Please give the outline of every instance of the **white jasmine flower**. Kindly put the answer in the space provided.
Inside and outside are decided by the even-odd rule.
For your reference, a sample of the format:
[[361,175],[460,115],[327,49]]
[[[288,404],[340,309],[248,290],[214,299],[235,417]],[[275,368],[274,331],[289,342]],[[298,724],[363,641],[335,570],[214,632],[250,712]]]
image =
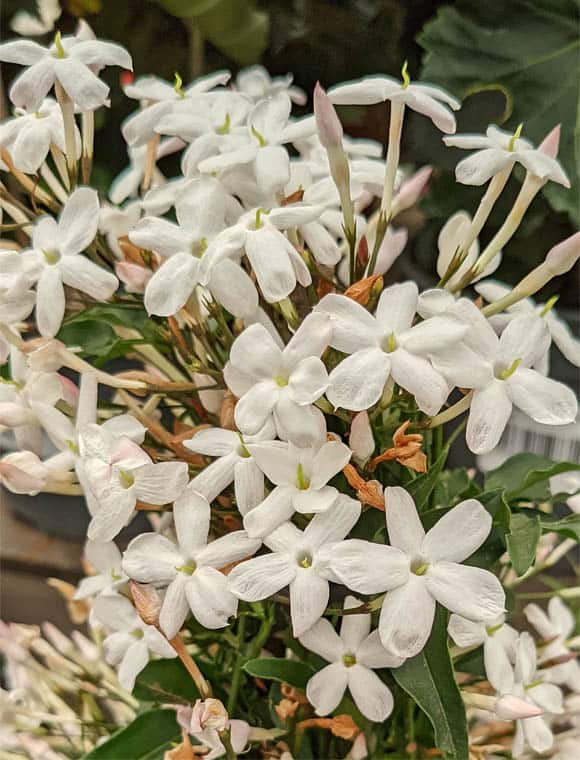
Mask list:
[[[37,297],[31,287],[31,281],[22,264],[22,257],[20,253],[8,250],[4,251],[0,250],[0,323],[6,325],[13,325],[26,319],[33,310]],[[0,335],[0,358],[2,363],[5,361],[10,349],[6,340]]]
[[249,444],[264,441],[272,441],[275,437],[275,428],[273,420],[269,420],[257,434],[246,436],[234,431],[218,428],[202,429],[191,439],[184,441],[184,446],[192,451],[208,456],[218,457],[214,462],[206,466],[191,482],[191,488],[202,495],[210,502],[234,481],[235,488],[236,504],[242,516],[264,500],[264,475],[249,448]]
[[444,317],[435,317],[412,327],[418,303],[418,288],[412,281],[387,287],[382,293],[374,317],[362,306],[346,296],[332,294],[325,296],[315,309],[331,317],[333,331],[331,346],[349,355],[330,373],[330,385],[327,395],[333,405],[356,411],[368,409],[379,400],[389,377],[414,396],[420,409],[431,416],[440,409],[449,392],[448,384],[432,366],[427,356],[444,350],[461,339],[468,328],[457,320]]
[[9,63],[14,63],[29,67],[13,83],[10,90],[10,98],[17,107],[23,107],[30,111],[36,111],[54,84],[58,81],[71,100],[83,111],[91,111],[105,104],[110,88],[93,73],[92,67],[96,66],[100,68],[112,65],[132,70],[132,58],[125,49],[118,44],[91,39],[83,40],[75,36],[66,36],[62,38],[58,32],[54,42],[47,48],[29,40],[19,40],[6,42],[0,45],[0,60]]
[[129,600],[121,596],[100,596],[93,602],[94,617],[112,631],[102,642],[107,662],[118,667],[118,675],[121,686],[128,691],[133,691],[136,678],[149,662],[151,654],[163,658],[174,658],[178,654],[164,637],[155,627],[144,623]]
[[[388,687],[373,671],[379,668],[397,668],[405,661],[387,652],[381,644],[378,631],[371,632],[371,614],[353,614],[342,616],[339,636],[329,621],[323,618],[299,637],[302,645],[332,663],[319,671],[307,682],[306,695],[318,715],[326,715],[335,710],[348,688],[357,707],[365,717],[374,722],[384,722],[393,711],[393,697]],[[363,602],[351,596],[346,596],[344,604],[345,611],[360,606]]]
[[254,65],[243,69],[236,75],[236,88],[245,95],[257,101],[280,92],[285,92],[296,105],[305,105],[307,101],[306,93],[298,87],[292,85],[293,75],[289,73],[284,76],[276,77],[272,78],[267,70],[262,65]]
[[[25,173],[33,174],[38,171],[49,153],[51,144],[56,145],[64,154],[65,150],[64,128],[61,110],[57,103],[51,98],[45,98],[37,110],[33,112],[28,112],[22,108],[16,108],[14,117],[3,122],[0,126],[0,143],[9,153],[15,168]],[[76,158],[80,158],[81,148],[80,134],[75,124],[75,136],[77,149]]]
[[[536,604],[528,604],[524,609],[524,613],[529,623],[533,626],[543,639],[543,643],[540,650],[540,665],[556,658],[570,656],[570,650],[566,643],[571,637],[575,630],[575,619],[572,613],[559,597],[551,597],[548,604],[547,613]],[[541,670],[544,677],[551,682],[568,686],[571,690],[580,693],[580,665],[576,659]]]
[[118,281],[114,275],[80,254],[91,244],[97,232],[99,215],[99,204],[96,191],[82,186],[72,193],[63,208],[58,221],[48,216],[41,217],[34,225],[32,235],[32,247],[21,254],[25,271],[36,284],[36,319],[39,331],[43,336],[52,337],[59,331],[65,311],[65,284],[87,294],[98,301],[107,301],[117,289]]
[[192,711],[191,720],[189,728],[191,733],[198,733],[206,729],[214,729],[217,731],[222,731],[226,729],[229,723],[227,710],[220,700],[213,698],[208,698],[205,700],[196,700]]
[[[519,316],[535,316],[538,320],[543,319],[550,332],[551,339],[568,361],[580,368],[580,340],[574,336],[568,325],[557,313],[553,306],[554,300],[544,303],[537,304],[532,298],[526,298],[509,307],[506,312],[491,317],[490,322],[499,333],[510,321]],[[491,303],[502,298],[511,292],[511,287],[496,281],[486,281],[479,283],[476,287],[477,292],[487,301]]]
[[310,273],[302,257],[282,231],[312,221],[320,215],[322,207],[296,204],[270,210],[256,209],[246,213],[236,223],[217,237],[202,261],[201,270],[203,281],[207,282],[213,268],[217,262],[227,258],[238,258],[244,252],[251,265],[264,299],[269,303],[281,302],[295,289],[297,282],[306,288],[312,282]]
[[105,203],[101,205],[98,230],[105,235],[109,247],[117,257],[122,260],[124,258],[123,253],[119,245],[119,238],[125,237],[134,228],[141,216],[142,206],[140,200],[127,201],[123,206],[112,205]]
[[327,511],[335,505],[339,496],[339,491],[327,483],[349,462],[352,452],[346,445],[335,440],[320,443],[304,448],[278,442],[249,444],[248,448],[259,468],[275,486],[264,501],[245,515],[244,526],[250,536],[264,537],[284,522],[290,519],[294,513],[309,514]]
[[154,464],[146,452],[125,435],[115,435],[101,426],[92,424],[85,427],[80,433],[79,446],[84,472],[97,506],[88,529],[88,537],[93,540],[108,541],[115,537],[127,523],[133,514],[138,499],[151,504],[161,505],[172,502],[187,486],[188,470],[186,462],[162,462]]
[[322,615],[329,600],[329,580],[337,580],[330,569],[329,558],[356,523],[360,515],[361,506],[359,502],[341,493],[333,509],[315,515],[303,532],[290,522],[283,524],[265,539],[264,544],[273,552],[237,565],[228,576],[228,585],[233,594],[246,601],[264,600],[289,585],[291,619],[294,637],[302,636]]
[[59,0],[36,0],[36,7],[37,15],[34,15],[25,10],[18,11],[12,18],[10,24],[11,29],[22,36],[41,36],[53,30],[55,23],[61,15],[62,11]]
[[187,100],[197,100],[200,96],[217,86],[226,84],[231,76],[228,71],[217,71],[199,78],[183,89],[180,79],[177,75],[175,84],[171,84],[155,76],[149,76],[141,77],[124,88],[125,96],[142,101],[147,104],[144,108],[129,116],[125,121],[122,127],[122,134],[128,144],[132,147],[142,146],[155,136],[157,128],[162,119],[172,112],[175,104]]
[[437,128],[444,132],[454,133],[456,128],[455,118],[447,106],[454,110],[460,109],[460,103],[442,89],[428,84],[418,83],[409,83],[408,78],[402,82],[387,76],[369,76],[356,81],[339,85],[330,89],[328,93],[332,102],[337,105],[369,105],[387,101],[402,104],[430,118]]
[[469,185],[482,185],[496,174],[518,163],[522,164],[530,173],[546,181],[551,180],[570,188],[570,183],[563,169],[557,160],[538,149],[534,149],[529,141],[520,137],[521,127],[513,134],[499,129],[491,124],[486,131],[486,135],[457,135],[442,138],[446,145],[469,150],[476,150],[474,154],[459,162],[455,172],[457,181]]
[[[561,689],[550,683],[545,683],[536,671],[536,649],[533,639],[527,632],[521,633],[515,649],[515,667],[511,665],[505,652],[500,649],[495,650],[496,658],[486,664],[486,674],[490,683],[500,696],[509,695],[554,714],[563,713]],[[553,746],[553,735],[546,721],[540,715],[516,720],[516,730],[512,745],[512,755],[516,758],[522,755],[527,744],[536,752],[543,753]]]
[[85,599],[90,597],[115,595],[127,582],[128,578],[122,569],[122,555],[113,541],[102,542],[87,540],[84,549],[84,556],[95,571],[95,574],[84,578],[78,584],[74,599]]
[[500,646],[506,653],[511,661],[515,656],[515,644],[518,638],[518,634],[516,630],[505,622],[505,615],[500,616],[494,620],[483,622],[475,622],[462,617],[456,614],[452,614],[449,619],[448,628],[448,633],[458,647],[469,649],[483,645],[484,663],[490,662],[496,659],[496,649]]
[[499,580],[489,571],[459,564],[468,558],[483,544],[491,529],[492,517],[477,500],[469,499],[452,508],[426,533],[422,525],[412,498],[402,487],[390,487],[385,490],[386,520],[391,547],[358,540],[350,540],[333,548],[329,558],[329,565],[336,578],[350,589],[365,594],[387,592],[381,611],[379,626],[381,641],[389,652],[405,658],[414,656],[422,650],[431,632],[436,602],[453,612],[476,622],[494,620],[504,611],[505,594]]
[[190,610],[201,625],[210,629],[222,628],[228,625],[228,619],[237,612],[237,599],[228,589],[228,579],[219,569],[252,555],[260,547],[260,541],[248,537],[245,531],[233,531],[208,544],[211,510],[207,500],[190,488],[175,503],[173,512],[177,543],[157,533],[143,534],[132,540],[124,554],[123,567],[128,576],[142,583],[151,583],[162,588],[167,588],[159,619],[160,627],[169,639],[173,638],[180,630]]
[[327,315],[312,313],[303,322],[286,347],[281,348],[265,327],[257,323],[247,328],[235,340],[230,352],[230,358],[224,369],[224,377],[229,388],[239,399],[235,409],[235,419],[238,429],[245,435],[256,435],[273,414],[279,436],[298,445],[308,445],[323,438],[325,430],[324,417],[312,404],[325,393],[328,383],[328,375],[320,357],[330,341],[331,327]]
[[315,131],[314,117],[309,117],[296,122],[289,121],[292,104],[288,95],[282,91],[258,102],[248,116],[246,144],[212,158],[208,158],[200,163],[199,170],[203,173],[221,172],[240,166],[251,166],[254,173],[255,183],[264,194],[269,196],[283,188],[289,181],[289,155],[283,145],[310,135]]
[[[455,254],[459,251],[471,225],[471,217],[467,212],[459,211],[452,215],[447,221],[439,233],[438,242],[437,274],[443,279]],[[470,247],[462,263],[446,284],[446,288],[453,289],[462,279],[476,262],[479,256],[479,244],[476,238]],[[489,276],[496,270],[501,262],[501,252],[499,252],[482,273],[476,279]]]
[[[225,755],[226,750],[220,738],[217,728],[209,726],[205,728],[201,728],[196,704],[193,709],[189,706],[179,706],[176,710],[177,722],[201,744],[209,751],[202,756],[207,760],[214,760]],[[248,746],[252,730],[247,722],[240,720],[229,720],[226,727],[229,729],[232,748],[236,754],[243,754]],[[218,701],[216,700],[206,699],[205,703]]]
[[[148,159],[148,149],[146,145],[137,147],[128,147],[127,152],[129,164],[111,183],[108,194],[111,201],[117,205],[123,203],[127,198],[136,196],[143,180]],[[182,148],[183,144],[179,139],[171,138],[160,143],[155,150],[155,157],[156,161]],[[151,180],[151,187],[155,189],[164,184],[166,178],[155,164]]]
[[10,453],[0,458],[0,484],[14,493],[20,494],[37,495],[45,485],[50,472],[36,454],[30,451],[19,451]]

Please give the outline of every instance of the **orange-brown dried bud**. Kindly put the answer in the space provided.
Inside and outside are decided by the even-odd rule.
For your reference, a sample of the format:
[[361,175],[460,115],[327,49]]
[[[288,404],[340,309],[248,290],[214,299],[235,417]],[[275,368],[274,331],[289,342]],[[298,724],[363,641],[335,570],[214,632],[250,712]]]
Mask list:
[[353,465],[348,464],[343,468],[343,472],[350,486],[356,491],[357,497],[363,504],[367,504],[384,512],[384,500],[382,487],[378,480],[365,481]]
[[129,584],[132,597],[135,607],[140,617],[146,624],[158,627],[159,623],[159,615],[161,610],[162,602],[161,598],[155,587],[149,584],[141,584],[131,579]]
[[370,461],[368,465],[368,470],[372,473],[378,464],[385,461],[396,461],[402,465],[421,473],[427,472],[427,460],[425,454],[421,451],[423,439],[422,435],[418,433],[410,434],[405,433],[410,424],[408,419],[397,429],[393,435],[393,440],[394,446],[386,450],[381,454]]
[[345,295],[363,306],[367,305],[372,295],[378,291],[382,290],[383,284],[383,280],[382,275],[372,275],[372,276],[362,279],[354,283],[345,291]]
[[236,402],[236,398],[232,392],[228,390],[224,394],[224,395],[220,410],[220,424],[222,428],[235,431],[237,429],[234,420],[234,414]]

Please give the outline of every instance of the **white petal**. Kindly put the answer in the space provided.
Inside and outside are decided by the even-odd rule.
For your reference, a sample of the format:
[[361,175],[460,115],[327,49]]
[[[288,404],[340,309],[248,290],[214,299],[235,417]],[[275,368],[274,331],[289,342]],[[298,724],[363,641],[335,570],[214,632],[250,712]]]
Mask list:
[[523,611],[527,620],[535,629],[543,639],[552,639],[560,633],[554,625],[552,621],[546,614],[544,610],[535,603],[526,605]]
[[51,141],[51,134],[49,130],[41,127],[37,128],[21,128],[15,141],[10,150],[13,162],[16,168],[25,173],[36,173],[45,159],[49,150]]
[[313,403],[325,393],[329,383],[329,378],[324,364],[318,357],[312,356],[303,359],[293,371],[289,379],[288,386],[288,391],[294,401],[300,405],[305,405]]
[[266,424],[275,406],[280,394],[280,389],[274,380],[263,380],[255,385],[240,399],[236,405],[234,414],[236,425],[243,434],[254,435]]
[[546,321],[533,314],[529,315],[525,314],[511,320],[502,333],[500,339],[497,360],[503,363],[508,368],[516,358],[520,360],[523,367],[528,367],[534,364],[548,351],[550,344],[550,333]]
[[234,478],[236,503],[238,510],[243,517],[251,510],[264,500],[265,495],[264,482],[264,476],[262,472],[251,458],[238,461],[235,466]]
[[109,66],[118,66],[129,70],[133,70],[131,57],[127,51],[120,45],[110,42],[93,39],[87,39],[76,43],[71,49],[71,55],[88,65]]
[[575,619],[573,614],[570,610],[559,597],[554,596],[549,600],[548,609],[550,617],[558,631],[564,638],[568,638],[575,631]]
[[257,151],[254,167],[257,185],[264,194],[269,195],[281,190],[289,181],[290,177],[290,169],[288,152],[284,148],[277,146],[267,146]]
[[188,253],[178,253],[166,261],[153,275],[146,286],[144,302],[148,313],[160,316],[171,316],[176,314],[186,303],[198,281],[199,261]]
[[188,471],[187,464],[183,462],[162,462],[151,465],[140,467],[134,471],[136,493],[141,500],[151,504],[166,504],[174,501],[178,495],[182,493],[188,482]]
[[85,65],[72,57],[61,59],[56,59],[53,65],[56,77],[73,102],[83,111],[89,111],[94,110],[104,105],[109,93],[109,87],[103,82]]
[[493,148],[486,148],[475,153],[459,162],[456,168],[456,178],[459,183],[470,185],[481,185],[485,183],[493,176],[513,162],[513,158],[504,150]]
[[554,742],[554,738],[552,732],[542,716],[538,716],[526,719],[521,722],[525,738],[530,747],[536,752],[543,753],[550,749]]
[[[343,615],[340,624],[340,636],[346,653],[357,654],[357,662],[358,660],[358,650],[362,642],[369,636],[371,624],[371,615],[367,613],[357,614]],[[344,605],[344,610],[354,609],[362,605],[362,601],[350,595],[345,598]]]
[[439,561],[429,567],[425,575],[426,584],[430,594],[443,606],[449,610],[474,621],[486,621],[495,619],[505,611],[505,594],[499,580],[491,572],[475,567],[460,565],[453,562]]
[[503,381],[495,379],[482,390],[475,390],[470,409],[466,433],[466,441],[469,448],[473,453],[482,454],[492,451],[499,441],[511,414],[512,404]]
[[310,628],[322,615],[328,603],[329,595],[329,582],[319,575],[314,568],[306,568],[298,567],[294,580],[290,584],[290,611],[292,622],[293,636],[298,637]]
[[292,502],[293,488],[286,486],[278,486],[269,494],[263,502],[248,512],[244,518],[244,528],[252,538],[263,538],[271,533],[293,515],[294,509]]
[[238,530],[224,535],[208,544],[208,545],[196,554],[196,560],[198,565],[209,566],[216,568],[223,568],[232,563],[247,559],[257,551],[261,545],[261,541],[249,537],[245,530]]
[[186,596],[186,587],[191,577],[185,573],[181,572],[177,572],[174,578],[167,588],[160,614],[159,621],[161,629],[168,639],[172,639],[178,634],[184,623],[189,613],[189,605]]
[[34,112],[40,108],[44,99],[54,83],[54,69],[53,60],[49,57],[43,57],[19,75],[12,84],[10,91],[10,99],[16,107],[22,107],[32,112]]
[[533,370],[525,368],[519,368],[506,382],[510,398],[517,407],[537,422],[552,425],[564,425],[574,421],[578,410],[578,403],[574,392],[564,384],[548,378]]
[[332,326],[332,336],[331,345],[338,350],[350,354],[358,351],[363,348],[376,345],[380,337],[379,329],[373,316],[363,307],[353,300],[345,296],[333,294],[329,294],[323,298],[315,308],[316,312],[322,312],[330,315]]
[[107,541],[113,539],[127,523],[135,508],[136,499],[133,489],[124,489],[115,477],[110,478],[104,481],[98,477],[91,477],[93,473],[87,470],[90,485],[98,506],[92,517],[87,534],[91,540]]
[[208,501],[196,491],[192,482],[175,502],[173,512],[176,533],[181,551],[190,557],[194,557],[196,553],[206,545],[209,532],[211,513]]
[[249,375],[258,378],[272,378],[281,370],[282,352],[266,328],[260,324],[252,324],[243,331],[233,344],[230,355],[230,360],[233,365],[240,368]]
[[99,213],[99,205],[97,191],[87,187],[80,187],[72,193],[64,207],[58,223],[60,249],[65,254],[75,254],[84,250],[94,239],[98,229]]
[[397,668],[404,662],[404,658],[393,654],[385,649],[380,639],[380,634],[377,628],[361,643],[356,652],[357,663],[358,662],[368,668],[374,669],[383,668]]
[[547,712],[553,714],[563,713],[563,697],[562,690],[556,685],[548,683],[543,683],[531,688],[527,692],[529,697],[537,704]]
[[391,588],[395,588],[406,582],[409,577],[409,562],[406,556],[399,550],[393,547],[381,545],[358,539],[350,539],[334,545],[330,544],[327,550],[319,553],[320,558],[327,562],[330,569],[343,585],[352,590],[364,594],[370,594],[379,593]]
[[382,606],[379,622],[379,631],[382,644],[390,652],[398,656],[406,658],[413,657],[423,649],[429,637],[432,628],[435,610],[435,601],[427,589],[424,578],[410,574],[406,583],[398,588],[388,592]]
[[413,282],[406,282],[393,285],[385,289],[380,297],[376,312],[376,317],[383,334],[397,333],[405,331],[410,328],[417,309],[418,295],[417,285]]
[[209,456],[222,457],[234,451],[236,451],[240,443],[238,435],[233,431],[220,428],[207,428],[199,431],[189,440],[184,441],[184,446],[192,451]]
[[288,343],[283,352],[283,359],[286,366],[293,369],[303,360],[310,357],[320,357],[329,344],[333,333],[331,318],[324,312],[315,311],[310,313],[303,321]]
[[63,282],[67,285],[87,294],[97,301],[107,301],[114,293],[119,285],[117,277],[83,256],[64,256],[60,263],[60,268]]
[[276,230],[265,227],[247,235],[245,250],[265,300],[269,303],[275,303],[283,300],[293,291],[296,285],[296,278],[288,252],[288,248],[291,244]]
[[162,585],[168,585],[177,575],[176,567],[183,563],[183,557],[173,543],[163,536],[153,533],[139,535],[131,541],[123,556],[123,570],[130,577],[142,583],[152,583]]
[[296,484],[297,476],[297,469],[299,462],[299,453],[295,448],[276,441],[250,444],[246,444],[255,462],[273,484],[278,486]]
[[411,557],[419,553],[426,533],[423,528],[413,499],[407,491],[400,487],[387,487],[385,491],[385,511],[387,528],[391,545],[395,547]]
[[332,103],[340,105],[369,105],[381,102],[387,99],[400,89],[400,83],[391,77],[375,75],[365,77],[359,80],[336,86],[330,89],[328,93]]
[[121,554],[117,546],[112,542],[97,542],[88,540],[85,546],[85,557],[96,570],[101,573],[110,573],[112,569],[120,570],[121,564]]
[[217,570],[211,567],[202,567],[197,569],[186,585],[185,590],[187,600],[194,616],[202,626],[208,629],[217,629],[227,626],[230,618],[236,614],[238,604],[238,600],[228,589],[228,578]]
[[313,705],[317,714],[322,716],[327,715],[333,711],[339,704],[347,687],[348,679],[347,670],[342,663],[334,663],[327,666],[314,675],[308,682],[306,690],[306,694],[309,702]]
[[348,686],[355,703],[363,715],[370,720],[376,722],[384,722],[392,712],[394,704],[393,697],[389,689],[373,671],[359,664],[347,669],[348,681]]
[[456,124],[454,116],[445,106],[438,102],[432,97],[419,90],[420,85],[417,85],[415,90],[411,90],[402,98],[407,105],[414,110],[429,117],[436,127],[442,131],[448,133],[454,133],[456,128]]
[[320,656],[328,662],[334,662],[341,659],[343,652],[343,645],[341,639],[328,619],[320,619],[310,628],[300,636],[300,643],[306,648]]
[[164,219],[147,216],[140,220],[128,235],[131,242],[137,246],[157,252],[162,256],[168,258],[177,253],[184,252],[187,246],[187,242],[184,238],[184,232],[179,226]]
[[45,266],[37,285],[37,296],[36,319],[39,332],[46,337],[54,337],[61,326],[65,310],[65,296],[59,266]]
[[482,645],[487,638],[486,627],[484,623],[471,621],[456,614],[452,614],[449,619],[448,632],[456,645],[460,647],[465,648]]
[[310,545],[316,550],[326,544],[343,540],[359,519],[361,511],[361,503],[345,494],[339,494],[329,511],[318,513],[310,522],[304,530],[304,535]]
[[132,692],[137,675],[145,668],[149,661],[149,654],[147,644],[142,640],[134,643],[128,648],[122,660],[118,671],[119,683],[126,691]]
[[319,489],[335,476],[339,472],[343,469],[350,460],[352,452],[346,445],[337,441],[329,441],[322,445],[316,454],[312,463],[312,470],[311,487],[315,489]]
[[333,487],[325,486],[316,490],[312,488],[305,490],[298,490],[293,494],[292,503],[294,510],[302,514],[323,513],[332,508],[338,497],[338,491]]
[[300,225],[300,231],[309,250],[317,261],[324,266],[332,267],[336,265],[341,257],[341,251],[336,241],[330,234],[323,225],[317,222]]
[[252,279],[240,266],[229,259],[225,259],[216,264],[212,269],[208,286],[215,299],[228,311],[236,317],[243,318],[253,315],[258,307],[258,293]]
[[236,566],[228,576],[228,587],[237,597],[246,601],[258,601],[268,598],[290,584],[293,580],[298,569],[297,565],[291,563],[287,557],[279,554],[267,554],[244,562]]
[[375,404],[380,398],[383,392],[384,386],[391,370],[391,358],[379,348],[372,347],[357,351],[345,359],[333,369],[329,376],[330,384],[327,394],[329,401],[336,407],[340,407],[354,411],[366,410]]
[[[492,524],[492,518],[489,512],[475,499],[469,499],[462,502],[447,512],[428,532],[423,540],[420,552],[433,561],[446,560],[450,562],[462,562],[472,555],[484,542],[490,533]],[[453,541],[448,540],[450,536],[454,537]]]
[[509,694],[513,688],[514,682],[514,673],[506,651],[498,641],[491,637],[487,637],[484,646],[484,659],[486,676],[493,687],[499,694]]
[[449,394],[449,389],[446,382],[433,367],[429,361],[423,357],[412,354],[401,348],[389,355],[391,362],[391,374],[395,382],[414,396],[419,408],[427,414],[432,416],[438,412]]
[[9,63],[13,63],[26,66],[32,65],[46,56],[46,49],[34,41],[28,40],[14,40],[0,44],[0,60]]
[[291,397],[289,393],[280,393],[274,411],[274,419],[278,435],[283,440],[287,440],[300,447],[307,447],[319,442],[326,436],[326,425],[324,415],[315,405],[298,405]]
[[415,354],[423,354],[434,353],[444,350],[460,341],[467,332],[468,326],[458,321],[441,316],[435,316],[420,323],[401,336],[398,342],[406,350]]
[[574,336],[569,327],[568,324],[551,312],[546,317],[553,341],[568,361],[580,368],[580,340]]

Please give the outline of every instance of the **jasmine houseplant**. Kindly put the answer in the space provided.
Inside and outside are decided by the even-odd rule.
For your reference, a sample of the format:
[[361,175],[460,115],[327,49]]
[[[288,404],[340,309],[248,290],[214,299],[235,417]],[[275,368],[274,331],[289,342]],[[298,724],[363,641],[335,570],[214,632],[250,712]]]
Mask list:
[[[25,38],[0,44],[0,60],[23,66],[9,93],[15,113],[0,126],[2,237],[0,253],[0,424],[16,439],[17,449],[0,460],[2,485],[19,494],[84,494],[91,517],[86,546],[85,576],[76,588],[60,585],[78,622],[88,618],[88,636],[3,624],[0,641],[6,664],[0,744],[2,758],[285,758],[578,758],[580,754],[577,588],[548,575],[554,564],[568,556],[572,573],[579,530],[580,465],[521,453],[484,475],[446,466],[451,444],[485,455],[497,447],[514,407],[540,424],[572,425],[579,409],[573,391],[548,376],[551,342],[580,367],[580,343],[558,318],[553,304],[531,301],[547,282],[567,275],[580,256],[580,234],[558,243],[514,288],[501,285],[501,264],[533,198],[547,182],[570,185],[558,161],[559,126],[534,148],[521,125],[512,135],[491,124],[483,134],[455,135],[457,101],[440,88],[412,80],[405,64],[399,81],[381,74],[313,93],[313,115],[294,119],[291,105],[308,97],[287,78],[273,79],[259,66],[239,73],[214,72],[189,84],[123,76],[125,94],[136,108],[122,126],[130,165],[103,196],[91,187],[95,131],[95,113],[108,104],[109,91],[99,74],[108,65],[131,71],[131,56],[117,44],[96,40],[85,23],[71,36],[56,35],[48,48]],[[440,231],[437,256],[438,287],[420,293],[415,282],[393,282],[388,272],[408,241],[400,213],[419,202],[432,170],[399,165],[401,135],[409,109],[434,122],[445,143],[467,151],[455,170],[458,184],[481,186],[481,200],[473,218],[458,208]],[[390,102],[389,140],[384,158],[381,145],[344,136],[334,105],[365,105]],[[483,247],[477,239],[516,164],[524,176],[519,195],[495,237]],[[151,527],[122,547],[117,534],[142,511]],[[166,177],[164,157],[179,153],[182,172]],[[41,459],[39,444],[43,430],[55,445],[55,455]],[[114,371],[111,361],[128,357],[130,370]],[[568,500],[569,508],[554,515],[554,503]]]

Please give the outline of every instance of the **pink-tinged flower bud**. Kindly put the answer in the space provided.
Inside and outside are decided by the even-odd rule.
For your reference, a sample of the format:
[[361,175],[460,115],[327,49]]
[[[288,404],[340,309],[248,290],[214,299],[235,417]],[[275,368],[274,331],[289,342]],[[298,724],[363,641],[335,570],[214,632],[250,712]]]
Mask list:
[[77,407],[79,393],[79,389],[75,383],[71,379],[59,374],[59,379],[61,386],[62,400],[69,406],[74,409]]
[[325,91],[318,81],[314,90],[314,112],[319,138],[321,143],[326,149],[339,148],[342,144],[343,129],[334,107]]
[[366,462],[374,452],[375,442],[367,411],[364,411],[357,414],[352,420],[349,439],[349,444],[355,458],[361,462]]
[[48,476],[48,471],[37,455],[28,451],[10,453],[0,460],[0,483],[14,493],[35,495],[43,488]]
[[580,232],[577,232],[552,248],[547,254],[544,263],[553,277],[566,273],[573,267],[580,257]]
[[535,704],[514,696],[508,694],[500,697],[497,701],[495,707],[495,713],[501,720],[511,720],[522,719],[539,716],[543,714],[544,710]]
[[551,130],[538,147],[538,150],[548,156],[555,159],[558,156],[561,131],[561,125],[559,124]]
[[123,282],[128,293],[143,293],[146,285],[153,273],[144,267],[128,262],[124,261],[115,263],[115,272],[119,280]]
[[425,191],[433,170],[431,166],[425,166],[400,185],[398,192],[393,201],[393,215],[413,206]]
[[229,721],[229,717],[225,707],[220,700],[213,698],[208,698],[205,700],[197,700],[193,708],[191,718],[189,729],[190,733],[194,734],[199,733],[206,729],[213,729],[219,732],[224,730],[228,727]]

